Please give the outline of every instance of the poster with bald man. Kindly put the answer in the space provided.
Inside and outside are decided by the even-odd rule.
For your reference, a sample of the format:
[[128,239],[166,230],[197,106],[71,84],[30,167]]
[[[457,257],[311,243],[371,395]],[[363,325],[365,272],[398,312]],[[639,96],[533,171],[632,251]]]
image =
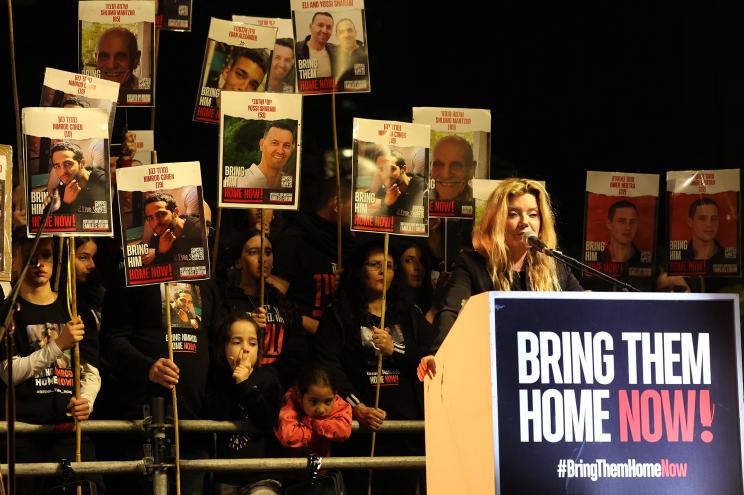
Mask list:
[[154,106],[154,86],[153,79],[154,49],[155,1],[133,1],[112,3],[104,1],[91,0],[78,2],[79,36],[79,72],[83,75],[99,78],[118,83],[119,87],[117,102],[118,106]]
[[721,170],[671,171],[666,173],[667,191],[667,202],[669,219],[668,246],[668,275],[716,277],[741,277],[740,244],[741,233],[740,208],[740,169],[726,169]]
[[297,81],[294,60],[294,51],[295,43],[291,19],[255,17],[251,16],[233,15],[233,21],[262,26],[275,27],[277,31],[276,40],[271,58],[269,69],[258,89],[259,92],[292,93],[297,93]]
[[417,163],[417,166],[428,166],[430,180],[429,215],[433,217],[466,218],[473,218],[475,212],[472,179],[488,179],[490,167],[490,143],[491,121],[490,110],[480,109],[440,108],[430,107],[413,107],[413,122],[431,126],[431,150],[429,163]]
[[371,90],[369,70],[369,61],[365,22],[364,0],[350,0],[327,2],[299,0],[291,0],[292,16],[296,43],[295,54],[299,91],[304,95],[317,94],[356,92],[367,92]]
[[428,169],[414,170],[413,162],[420,155],[424,163],[428,163],[430,135],[430,127],[426,125],[392,121],[384,121],[355,118],[353,122],[352,179],[352,209],[351,230],[414,236],[428,236]]
[[632,277],[643,278],[650,278],[655,275],[653,268],[655,259],[659,190],[659,175],[621,172],[608,172],[588,171],[586,181],[586,201],[583,252],[583,259],[586,264],[606,274],[616,278]]
[[221,91],[257,92],[269,70],[271,54],[276,40],[277,27],[253,25],[213,18],[211,20],[193,120],[208,123],[218,123],[220,119],[219,98]]
[[13,165],[12,156],[12,147],[8,145],[0,145],[0,223],[2,226],[2,239],[0,242],[0,281],[10,282],[11,278],[12,258],[12,172]]
[[302,108],[302,96],[298,94],[230,92],[222,92],[220,104],[222,112],[220,123],[219,168],[219,206],[230,208],[252,208],[297,209],[299,192]]
[[[45,205],[50,202],[52,211],[44,230],[44,234],[102,236],[113,235],[112,223],[111,192],[109,165],[108,116],[104,110],[91,108],[47,108],[23,108],[22,119],[24,150],[24,172],[26,180],[27,233],[31,238],[38,232]],[[100,161],[89,162],[91,156],[98,157],[100,149]]]
[[175,281],[189,281],[207,279],[210,273],[210,265],[207,236],[207,212],[204,206],[200,166],[199,162],[175,162],[117,169],[117,192],[120,206],[119,211],[125,259],[126,286],[136,286]]

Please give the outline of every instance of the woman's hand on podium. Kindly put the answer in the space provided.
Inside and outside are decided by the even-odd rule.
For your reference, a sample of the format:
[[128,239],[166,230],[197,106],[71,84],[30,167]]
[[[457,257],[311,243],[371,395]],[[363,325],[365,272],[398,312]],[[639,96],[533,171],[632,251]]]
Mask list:
[[424,381],[425,376],[429,376],[430,379],[433,379],[436,374],[436,366],[435,357],[432,355],[428,355],[421,358],[421,359],[417,369],[417,375],[420,381]]

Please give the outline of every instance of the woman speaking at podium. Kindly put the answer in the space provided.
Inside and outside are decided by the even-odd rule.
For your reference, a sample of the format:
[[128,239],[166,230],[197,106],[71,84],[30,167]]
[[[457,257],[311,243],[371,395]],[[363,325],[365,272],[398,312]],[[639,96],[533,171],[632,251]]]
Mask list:
[[[462,252],[457,258],[442,301],[433,324],[439,333],[431,352],[436,352],[454,323],[461,308],[470,296],[489,291],[582,291],[582,287],[566,266],[552,258],[531,248],[527,241],[530,236],[535,237],[550,249],[555,249],[557,245],[555,222],[549,195],[541,184],[530,179],[510,178],[500,183],[490,196],[479,223],[473,228],[473,251]],[[421,380],[426,373],[433,377],[435,370],[434,357],[430,355],[422,358],[418,368],[418,375]]]

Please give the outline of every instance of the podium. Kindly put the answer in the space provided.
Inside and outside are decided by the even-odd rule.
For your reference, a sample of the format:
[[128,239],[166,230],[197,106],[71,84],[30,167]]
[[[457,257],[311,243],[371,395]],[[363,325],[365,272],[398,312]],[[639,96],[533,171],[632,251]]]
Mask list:
[[436,355],[437,375],[424,383],[426,434],[427,484],[429,494],[624,494],[744,493],[741,338],[738,294],[691,294],[490,292],[470,297]]

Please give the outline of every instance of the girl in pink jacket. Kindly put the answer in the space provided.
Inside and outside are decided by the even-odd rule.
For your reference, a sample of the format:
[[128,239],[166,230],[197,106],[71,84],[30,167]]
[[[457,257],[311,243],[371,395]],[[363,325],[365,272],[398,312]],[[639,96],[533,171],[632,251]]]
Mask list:
[[275,434],[280,443],[299,456],[305,456],[312,453],[325,458],[330,455],[330,445],[332,441],[340,442],[348,439],[351,433],[352,412],[350,404],[337,396],[337,384],[329,369],[315,362],[303,370],[299,375],[296,386],[287,391],[279,415],[279,419]]

